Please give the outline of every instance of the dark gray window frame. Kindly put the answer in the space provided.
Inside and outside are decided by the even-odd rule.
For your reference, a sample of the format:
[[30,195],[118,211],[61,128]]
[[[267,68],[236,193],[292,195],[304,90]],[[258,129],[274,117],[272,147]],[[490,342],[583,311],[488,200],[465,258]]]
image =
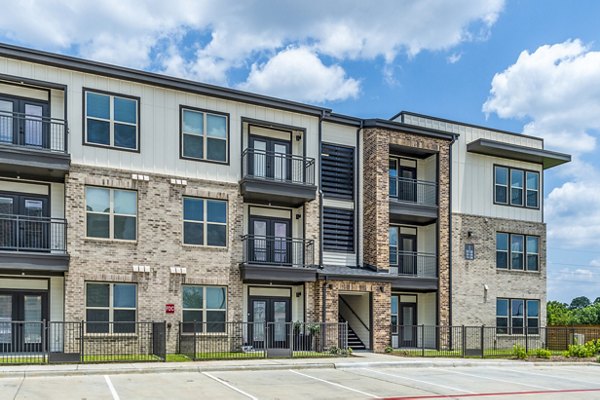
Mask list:
[[[496,231],[496,269],[498,270],[522,272],[539,273],[540,271],[540,251],[541,237],[536,235],[532,235],[512,233],[501,231]],[[515,269],[512,265],[512,240],[513,236],[519,236],[523,237],[523,250],[522,255],[523,269]],[[498,266],[497,256],[498,252],[505,252],[505,250],[498,250],[498,234],[507,235],[508,237],[508,249],[506,250],[507,256],[507,267],[501,267]],[[537,253],[529,252],[527,243],[529,237],[537,239]],[[528,255],[537,255],[537,263],[535,271],[528,268]]]
[[[114,332],[114,311],[124,310],[128,311],[135,310],[135,319],[132,321],[118,321],[122,322],[134,324],[134,332],[125,332],[132,334],[137,331],[137,324],[139,313],[139,298],[138,284],[135,282],[110,282],[90,280],[84,282],[85,292],[84,298],[85,320],[87,323],[87,313],[88,309],[95,310],[108,310],[109,314],[108,323],[109,334],[117,333],[119,332]],[[88,285],[109,285],[109,303],[108,307],[88,307]],[[114,307],[114,285],[126,285],[135,287],[135,308],[125,307]],[[93,335],[95,332],[87,332],[87,326],[85,332]],[[93,321],[92,323],[96,323],[101,324],[101,321]],[[101,332],[97,332],[98,333],[103,334]]]
[[[228,248],[229,240],[229,204],[228,200],[193,196],[182,196],[181,205],[181,211],[182,223],[181,228],[182,230],[181,235],[182,245],[187,246],[208,248],[223,249]],[[185,200],[186,198],[196,200],[203,201],[203,221],[185,221]],[[191,222],[200,224],[203,224],[203,244],[185,243],[185,222]],[[221,202],[225,204],[225,223],[211,222],[207,221],[208,213],[207,201]],[[208,245],[208,224],[225,226],[225,243],[223,246],[217,245]]]
[[[180,104],[179,109],[179,158],[183,160],[224,165],[230,165],[230,156],[231,158],[230,149],[231,140],[230,133],[230,113],[216,111],[184,105]],[[206,116],[206,114],[211,114],[226,117],[226,161],[211,160],[204,158],[196,158],[183,155],[183,110],[187,110],[202,113]],[[206,131],[202,136],[206,138]],[[204,148],[204,154],[206,154],[206,148]]]
[[[504,165],[494,164],[493,167],[493,203],[497,205],[528,209],[535,210],[541,210],[541,185],[542,173],[538,171],[520,168],[510,167]],[[507,195],[507,202],[498,202],[496,198],[496,168],[503,168],[508,170]],[[523,204],[512,204],[512,170],[523,171]],[[527,206],[527,190],[537,190],[537,206],[535,207]],[[533,173],[537,175],[538,189],[528,189],[527,184],[527,173]]]
[[[87,146],[113,150],[137,153],[141,153],[141,98],[136,96],[128,95],[85,87],[82,87],[82,145]],[[87,111],[86,107],[87,103],[86,96],[88,92],[134,100],[137,102],[137,122],[136,141],[137,145],[136,149],[132,149],[110,145],[99,144],[87,141]]]
[[[213,285],[191,284],[182,284],[181,319],[182,323],[187,324],[193,323],[195,321],[185,321],[183,315],[184,311],[194,311],[202,313],[202,322],[198,327],[200,331],[195,331],[193,326],[191,331],[185,333],[196,334],[223,334],[227,329],[227,320],[229,301],[228,297],[229,293],[229,288],[225,285]],[[202,302],[203,300],[202,308],[185,308],[184,305],[183,292],[185,287],[202,288]],[[212,309],[207,307],[208,298],[207,293],[207,288],[212,288],[225,289],[225,307],[222,309]],[[223,331],[215,331],[207,332],[203,330],[204,326],[210,324],[207,319],[207,314],[212,311],[215,312],[225,312],[225,318],[223,323]]]
[[[523,335],[527,334],[532,335],[540,335],[541,303],[540,299],[513,298],[503,297],[498,297],[496,300],[496,333],[503,335]],[[513,318],[512,311],[513,301],[523,301],[523,327],[513,327]],[[537,302],[537,309],[538,313],[537,317],[528,317],[528,302]],[[498,301],[507,301],[508,303],[506,316],[498,314]],[[502,327],[499,327],[498,320],[501,318],[506,319],[507,323],[506,328]],[[531,327],[529,321],[533,319],[537,320],[537,326]],[[522,329],[522,332],[515,333],[514,330]],[[506,331],[502,330],[506,329]]]

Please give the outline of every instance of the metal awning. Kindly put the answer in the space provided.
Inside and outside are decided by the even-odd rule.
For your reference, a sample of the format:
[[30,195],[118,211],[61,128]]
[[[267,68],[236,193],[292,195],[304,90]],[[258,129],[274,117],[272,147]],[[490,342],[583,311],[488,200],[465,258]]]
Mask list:
[[481,138],[467,144],[467,151],[474,153],[534,163],[541,164],[545,170],[571,161],[571,156],[567,154],[541,149],[523,146]]

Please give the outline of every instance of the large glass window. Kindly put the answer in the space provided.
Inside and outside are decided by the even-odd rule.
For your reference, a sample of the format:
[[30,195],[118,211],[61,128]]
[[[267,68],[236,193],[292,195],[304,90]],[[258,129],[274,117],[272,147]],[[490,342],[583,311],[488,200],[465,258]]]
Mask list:
[[540,173],[535,171],[527,171],[522,169],[499,166],[494,166],[494,203],[500,204],[531,208],[539,208],[540,178]]
[[135,284],[121,283],[86,283],[86,333],[135,333],[135,327],[137,304],[137,288]]
[[198,160],[213,161],[225,163],[228,161],[228,118],[225,114],[221,114],[204,111],[182,108],[181,113],[181,157]]
[[498,298],[496,309],[496,322],[498,334],[524,334],[526,329],[529,334],[539,334],[539,300],[516,299]]
[[183,202],[183,244],[214,246],[227,246],[227,201],[187,197],[184,197]]
[[86,237],[126,240],[136,240],[137,232],[137,192],[128,190],[124,190],[87,186],[86,191]]
[[399,298],[396,294],[391,297],[391,319],[392,333],[397,333],[398,327],[399,302]]
[[496,237],[496,267],[499,269],[505,269],[535,271],[539,270],[539,236],[528,236],[517,234],[512,234],[497,232]]
[[138,99],[116,95],[89,91],[85,91],[85,143],[97,145],[108,146],[121,149],[132,150],[138,150],[139,140],[139,130]]
[[222,333],[226,332],[225,322],[226,320],[227,298],[227,291],[225,287],[209,286],[183,286],[183,328],[184,332],[193,332]]
[[398,264],[398,258],[399,236],[399,228],[396,226],[389,226],[389,259],[390,265],[397,266]]

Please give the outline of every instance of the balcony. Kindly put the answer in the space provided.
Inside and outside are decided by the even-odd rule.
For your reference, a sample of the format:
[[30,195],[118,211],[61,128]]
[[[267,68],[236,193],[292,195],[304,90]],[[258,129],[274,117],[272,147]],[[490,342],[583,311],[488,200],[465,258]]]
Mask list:
[[391,273],[397,274],[398,278],[394,282],[392,287],[396,288],[415,290],[436,290],[438,285],[438,258],[436,254],[420,252],[404,251],[390,252],[390,260],[392,263],[390,270]]
[[68,130],[65,120],[24,114],[12,112],[0,111],[0,171],[11,175],[50,178],[62,180],[69,169],[70,158],[68,154],[67,135]]
[[297,207],[316,198],[315,171],[315,159],[306,157],[248,148],[242,154],[242,170],[241,191],[245,200],[280,205]]
[[420,225],[426,225],[436,221],[438,214],[438,185],[434,182],[424,181],[399,177],[390,177],[389,187],[390,191],[389,196],[390,200],[389,204],[390,220],[396,223],[408,223]]
[[65,219],[45,217],[37,217],[9,214],[0,214],[0,270],[62,272],[67,271],[69,258],[66,251],[66,240],[67,224]]
[[242,275],[243,281],[296,282],[314,281],[316,277],[314,266],[314,240],[283,237],[244,235],[242,239],[243,246]]

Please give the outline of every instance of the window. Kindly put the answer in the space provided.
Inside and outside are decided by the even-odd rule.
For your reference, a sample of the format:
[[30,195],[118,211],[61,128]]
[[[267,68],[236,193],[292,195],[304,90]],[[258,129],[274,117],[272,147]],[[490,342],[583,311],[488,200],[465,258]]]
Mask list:
[[222,333],[227,332],[225,328],[227,299],[227,291],[225,287],[207,286],[183,286],[183,331],[188,333],[193,332]]
[[512,234],[497,232],[496,237],[496,268],[503,269],[535,271],[539,271],[539,237],[535,236],[528,236],[517,234]]
[[398,329],[398,325],[399,303],[399,296],[395,295],[391,297],[391,316],[392,334],[397,333]]
[[513,299],[497,298],[497,311],[496,322],[498,334],[524,334],[526,328],[528,334],[539,334],[539,300]]
[[399,236],[399,231],[398,227],[390,226],[389,229],[389,259],[390,265],[397,266],[398,264],[398,258]]
[[354,210],[348,210],[325,207],[323,210],[323,249],[326,251],[348,253],[354,252]]
[[86,333],[135,333],[135,328],[137,301],[137,288],[135,284],[119,283],[86,283]]
[[539,202],[538,203],[539,195],[539,173],[535,172],[527,171],[526,174],[526,206],[532,208],[538,208]]
[[183,202],[183,243],[193,245],[216,246],[227,246],[227,203],[226,201],[184,197]]
[[139,99],[125,96],[89,91],[84,91],[85,111],[85,143],[135,151],[139,149]]
[[494,166],[494,202],[498,204],[532,208],[539,208],[540,176],[540,172],[531,171],[527,171],[520,169],[498,166]]
[[321,186],[324,194],[329,197],[352,200],[354,197],[354,148],[323,143],[322,146],[321,163]]
[[136,240],[137,222],[137,192],[128,190],[122,190],[87,186],[86,191],[86,237],[126,240]]
[[508,204],[508,168],[502,167],[495,167],[495,202],[502,204]]
[[219,162],[224,163],[228,163],[228,115],[224,114],[181,107],[181,157],[187,159]]

